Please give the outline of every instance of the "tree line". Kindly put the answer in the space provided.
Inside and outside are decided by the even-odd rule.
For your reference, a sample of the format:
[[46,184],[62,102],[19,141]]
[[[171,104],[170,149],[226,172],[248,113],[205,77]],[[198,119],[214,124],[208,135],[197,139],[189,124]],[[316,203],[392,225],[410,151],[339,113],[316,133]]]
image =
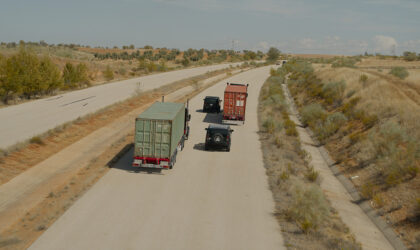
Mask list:
[[15,98],[29,99],[44,95],[50,95],[60,89],[72,89],[81,87],[89,84],[88,69],[86,65],[81,63],[75,65],[71,63],[66,63],[65,67],[61,69],[47,56],[38,57],[36,54],[21,45],[18,52],[8,57],[6,57],[0,54],[0,98],[3,103],[7,104]]

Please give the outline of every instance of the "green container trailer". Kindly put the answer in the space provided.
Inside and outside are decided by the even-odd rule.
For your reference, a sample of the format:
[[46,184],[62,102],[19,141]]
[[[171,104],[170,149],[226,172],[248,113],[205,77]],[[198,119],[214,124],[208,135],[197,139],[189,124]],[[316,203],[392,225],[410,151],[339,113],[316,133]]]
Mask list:
[[188,126],[189,116],[188,111],[183,103],[170,103],[156,102],[136,118],[135,125],[134,157],[133,166],[139,167],[160,168],[172,168],[176,160],[177,153],[182,149],[189,130]]

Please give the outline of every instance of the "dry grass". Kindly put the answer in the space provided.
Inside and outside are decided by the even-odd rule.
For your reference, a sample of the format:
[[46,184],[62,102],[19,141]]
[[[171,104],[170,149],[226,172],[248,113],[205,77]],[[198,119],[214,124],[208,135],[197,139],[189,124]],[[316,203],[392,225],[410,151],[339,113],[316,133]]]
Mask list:
[[[276,217],[282,229],[282,233],[287,247],[291,249],[360,249],[350,232],[330,205],[316,181],[319,174],[309,166],[306,160],[306,154],[301,148],[300,140],[293,134],[288,133],[287,126],[294,127],[289,118],[280,82],[276,77],[270,77],[264,85],[260,94],[259,114],[260,134],[265,165],[270,187],[276,204]],[[276,124],[284,124],[284,126],[276,126]]]
[[357,67],[362,68],[377,68],[388,69],[392,67],[399,66],[409,68],[420,68],[420,61],[411,61],[413,62],[406,61],[402,59],[381,59],[373,57],[369,57],[371,58],[366,58],[362,59],[362,61],[356,64]]
[[[372,200],[372,205],[394,228],[401,236],[408,247],[413,247],[420,232],[420,219],[413,215],[416,206],[414,200],[420,189],[420,133],[420,85],[418,81],[420,77],[419,62],[408,62],[400,60],[381,60],[368,58],[357,64],[358,68],[333,68],[319,64],[315,65],[315,75],[321,83],[345,81],[346,86],[342,105],[335,107],[324,100],[322,94],[314,96],[310,89],[302,91],[294,90],[295,86],[291,86],[295,99],[300,106],[316,103],[321,104],[328,113],[341,111],[348,119],[339,129],[324,139],[327,148],[343,173],[349,178],[359,176],[352,180],[363,198]],[[406,67],[411,75],[404,80],[400,79],[389,74],[389,69],[398,66]]]

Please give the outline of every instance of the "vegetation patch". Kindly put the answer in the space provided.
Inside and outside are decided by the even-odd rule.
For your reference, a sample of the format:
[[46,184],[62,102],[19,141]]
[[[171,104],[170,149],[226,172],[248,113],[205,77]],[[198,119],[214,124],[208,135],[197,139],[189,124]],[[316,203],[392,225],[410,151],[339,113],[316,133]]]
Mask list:
[[[327,201],[321,189],[317,183],[318,173],[308,164],[306,152],[302,150],[295,123],[290,118],[282,87],[287,71],[282,68],[271,71],[271,75],[262,88],[260,95],[259,109],[260,137],[262,145],[266,170],[276,206],[276,217],[282,229],[282,233],[288,248],[293,249],[360,249],[351,234]],[[312,72],[309,67],[298,65],[302,69]]]
[[[417,101],[418,91],[416,86],[408,82],[391,77],[387,74],[374,71],[351,69],[335,69],[334,61],[330,61],[333,68],[322,68],[316,72],[312,71],[310,61],[298,60],[289,60],[286,69],[289,76],[288,86],[297,105],[304,125],[309,127],[314,133],[319,142],[325,145],[339,168],[355,185],[363,199],[370,200],[372,205],[398,232],[402,232],[401,236],[409,247],[414,247],[419,230],[419,225],[414,211],[416,206],[413,200],[420,189],[420,135],[419,131],[420,111]],[[402,79],[408,76],[406,68],[395,66],[390,73]]]
[[409,73],[405,67],[394,67],[390,70],[389,74],[393,75],[401,79],[404,79],[408,77],[409,75]]

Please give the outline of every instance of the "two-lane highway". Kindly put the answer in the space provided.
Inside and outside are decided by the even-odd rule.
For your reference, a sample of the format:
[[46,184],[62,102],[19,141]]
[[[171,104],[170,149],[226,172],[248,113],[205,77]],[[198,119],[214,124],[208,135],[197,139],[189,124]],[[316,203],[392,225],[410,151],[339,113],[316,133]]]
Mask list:
[[226,68],[230,65],[236,66],[240,63],[233,63],[231,64],[224,64],[180,70],[141,77],[97,86],[85,89],[70,92],[60,95],[33,101],[0,109],[0,148],[6,148],[15,144],[30,138],[35,135],[43,133],[62,124],[73,120],[130,97],[138,90],[145,91],[160,87],[172,82],[203,74],[207,72]]
[[193,111],[201,109],[203,97],[207,95],[223,96],[226,80],[208,89],[190,101],[190,106],[192,111],[191,133],[183,151],[179,154],[174,169],[157,174],[138,173],[133,171],[131,164],[132,151],[127,154],[61,217],[29,248],[32,249],[191,249],[285,249],[279,226],[273,215],[274,203],[268,185],[258,136],[257,109],[259,90],[269,74],[269,67],[263,67],[239,74],[226,81],[249,83],[249,93],[245,126],[233,126],[231,152],[203,151],[205,132],[208,122],[217,122],[218,116]]

